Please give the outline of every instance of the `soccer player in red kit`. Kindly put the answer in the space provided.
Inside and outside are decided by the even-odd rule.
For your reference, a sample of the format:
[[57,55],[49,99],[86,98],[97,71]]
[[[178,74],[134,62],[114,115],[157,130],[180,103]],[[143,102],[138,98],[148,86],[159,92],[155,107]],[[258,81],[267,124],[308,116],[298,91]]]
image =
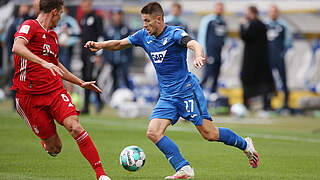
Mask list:
[[15,40],[12,51],[14,52],[15,73],[13,81],[14,83],[12,89],[17,90],[16,103],[18,113],[32,130],[41,140],[43,147],[51,156],[55,156],[61,151],[62,145],[61,141],[56,131],[56,126],[53,119],[68,130],[70,134],[76,141],[82,154],[88,161],[96,173],[97,180],[110,180],[104,171],[97,151],[90,137],[80,124],[78,118],[79,113],[72,102],[70,96],[63,86],[61,78],[84,88],[92,90],[100,93],[101,91],[98,87],[94,85],[95,81],[89,82],[85,82],[78,78],[66,69],[59,61],[57,56],[58,52],[58,38],[56,33],[52,30],[57,24],[60,18],[62,12],[63,0],[40,0],[40,13],[36,20],[28,20],[22,23],[15,35]]

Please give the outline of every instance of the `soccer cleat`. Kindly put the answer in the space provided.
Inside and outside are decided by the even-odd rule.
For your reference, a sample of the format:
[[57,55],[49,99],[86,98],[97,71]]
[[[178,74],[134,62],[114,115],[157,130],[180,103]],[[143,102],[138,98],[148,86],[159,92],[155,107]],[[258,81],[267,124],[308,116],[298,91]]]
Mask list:
[[57,154],[49,152],[47,149],[47,145],[42,141],[44,140],[41,140],[41,143],[43,147],[48,154],[53,157],[57,156]]
[[101,175],[98,180],[111,180],[108,176],[104,175]]
[[247,147],[244,151],[244,152],[248,158],[250,164],[252,168],[257,168],[259,161],[259,157],[258,153],[255,149],[251,138],[249,137],[245,138],[245,139],[247,143]]
[[168,176],[164,179],[193,179],[194,177],[194,169],[192,168],[188,165],[181,168],[181,169],[177,171],[174,175],[170,176]]

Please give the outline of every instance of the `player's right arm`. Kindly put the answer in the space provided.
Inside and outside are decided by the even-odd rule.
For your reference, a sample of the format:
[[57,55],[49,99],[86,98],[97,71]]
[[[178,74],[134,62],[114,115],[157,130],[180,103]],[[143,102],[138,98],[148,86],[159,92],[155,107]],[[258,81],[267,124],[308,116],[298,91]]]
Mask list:
[[19,56],[31,61],[35,63],[39,64],[45,68],[49,69],[52,73],[55,77],[57,75],[54,73],[58,73],[61,76],[63,76],[63,72],[60,68],[55,65],[44,60],[32,53],[27,47],[27,42],[22,38],[17,38],[14,43],[13,45],[12,52],[18,55]]
[[117,40],[111,40],[100,42],[88,41],[85,45],[85,46],[83,47],[88,48],[92,51],[95,52],[101,49],[104,49],[110,51],[116,51],[126,49],[132,47],[132,45],[129,41],[128,38],[123,38],[125,39]]
[[32,39],[33,35],[34,35],[35,29],[34,25],[31,20],[26,20],[28,21],[23,22],[19,29],[15,35],[15,40],[12,48],[12,52],[17,55],[28,60],[41,65],[42,66],[50,70],[55,77],[57,72],[61,77],[63,73],[63,72],[60,68],[55,65],[51,63],[49,63],[36,55],[30,51],[27,47],[28,42]]

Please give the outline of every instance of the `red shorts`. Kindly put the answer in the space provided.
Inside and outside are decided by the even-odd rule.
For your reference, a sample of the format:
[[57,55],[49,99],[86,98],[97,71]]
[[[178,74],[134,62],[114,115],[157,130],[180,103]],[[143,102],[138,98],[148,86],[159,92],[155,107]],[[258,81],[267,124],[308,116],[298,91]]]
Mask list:
[[21,94],[17,93],[16,98],[16,108],[18,113],[24,120],[36,135],[42,139],[46,139],[56,134],[56,127],[54,119],[61,125],[63,125],[63,120],[72,115],[79,115],[79,111],[76,110],[75,106],[71,100],[70,96],[65,88],[62,88],[48,94],[40,95],[31,95]]

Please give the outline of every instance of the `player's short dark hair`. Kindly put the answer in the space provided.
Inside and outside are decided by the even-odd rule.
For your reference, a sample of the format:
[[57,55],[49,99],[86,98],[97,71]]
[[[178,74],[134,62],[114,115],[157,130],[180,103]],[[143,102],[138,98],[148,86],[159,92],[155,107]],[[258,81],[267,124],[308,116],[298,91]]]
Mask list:
[[258,11],[257,7],[252,5],[253,6],[250,6],[248,7],[249,11],[256,15],[258,15],[259,11]]
[[64,0],[40,0],[39,7],[40,5],[40,11],[46,13],[48,13],[55,9],[60,10],[61,10],[63,5],[64,5]]
[[145,14],[154,15],[161,16],[163,19],[164,13],[164,12],[161,6],[158,2],[151,2],[147,4],[141,9],[141,14]]

